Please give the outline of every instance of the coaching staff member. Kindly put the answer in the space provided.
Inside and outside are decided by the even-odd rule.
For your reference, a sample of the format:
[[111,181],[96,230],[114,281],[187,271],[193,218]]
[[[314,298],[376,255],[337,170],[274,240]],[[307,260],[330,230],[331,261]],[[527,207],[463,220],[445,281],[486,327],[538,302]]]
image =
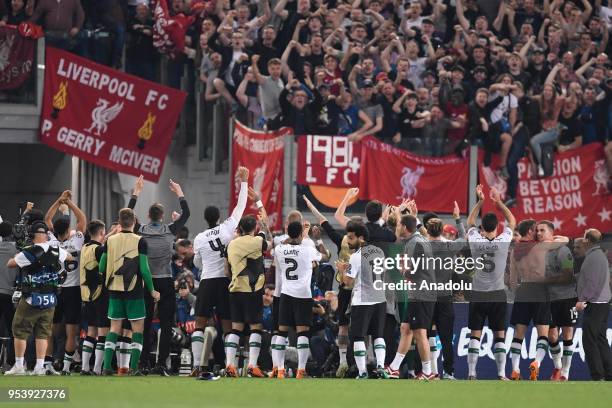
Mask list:
[[606,333],[611,296],[610,285],[610,272],[607,258],[600,246],[602,236],[601,232],[595,229],[587,229],[584,236],[587,248],[585,258],[582,265],[578,279],[577,289],[579,302],[575,305],[578,311],[584,311],[583,320],[583,332],[582,336],[586,360],[590,371],[592,380],[599,381],[603,380],[612,381],[612,352],[607,340]]

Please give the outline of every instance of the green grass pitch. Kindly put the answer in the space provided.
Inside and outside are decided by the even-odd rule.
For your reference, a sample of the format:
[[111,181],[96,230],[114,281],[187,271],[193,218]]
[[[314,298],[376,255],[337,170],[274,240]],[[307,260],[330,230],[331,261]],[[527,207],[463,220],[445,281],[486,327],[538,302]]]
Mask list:
[[592,408],[612,406],[612,382],[575,382],[561,383],[542,382],[456,381],[439,381],[427,383],[405,380],[377,380],[293,379],[279,380],[257,379],[222,379],[218,381],[197,381],[193,378],[177,377],[166,378],[158,377],[81,377],[74,375],[70,377],[0,377],[0,388],[5,396],[7,388],[36,388],[67,387],[69,394],[69,401],[53,403],[13,402],[0,401],[0,408],[9,407],[65,407],[102,408],[126,407],[149,408],[176,407],[236,407],[244,408],[267,407],[351,407],[411,407],[419,406],[427,408],[442,407],[545,407]]

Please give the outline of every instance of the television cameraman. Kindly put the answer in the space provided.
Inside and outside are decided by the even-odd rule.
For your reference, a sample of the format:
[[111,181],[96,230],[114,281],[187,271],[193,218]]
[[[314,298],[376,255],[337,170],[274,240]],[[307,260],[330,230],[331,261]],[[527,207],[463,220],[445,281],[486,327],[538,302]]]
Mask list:
[[57,303],[57,289],[61,282],[65,261],[73,261],[73,257],[67,252],[57,246],[51,246],[48,242],[48,226],[43,222],[38,220],[33,222],[29,229],[33,245],[26,247],[6,264],[8,268],[21,268],[20,272],[21,296],[15,314],[12,325],[15,353],[15,366],[4,375],[26,375],[24,358],[28,336],[34,334],[36,347],[36,364],[33,375],[46,375],[44,361],[48,340],[51,335],[54,310]]

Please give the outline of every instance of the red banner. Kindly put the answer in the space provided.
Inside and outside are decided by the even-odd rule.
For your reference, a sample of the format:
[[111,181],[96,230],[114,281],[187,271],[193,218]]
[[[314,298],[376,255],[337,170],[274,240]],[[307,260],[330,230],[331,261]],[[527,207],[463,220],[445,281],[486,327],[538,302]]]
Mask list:
[[433,211],[450,213],[453,209],[453,202],[457,201],[461,212],[467,212],[467,198],[469,171],[469,164],[468,160],[451,156],[437,158],[431,157],[418,156],[379,141],[371,136],[362,141],[361,169],[359,186],[360,190],[359,198],[370,200],[376,199],[384,203],[395,204],[406,198],[416,199],[419,211]]
[[20,87],[32,74],[34,66],[34,59],[36,47],[36,40],[31,38],[25,38],[15,26],[4,26],[0,28],[0,90],[11,90]]
[[[282,214],[283,200],[284,166],[284,157],[285,135],[291,133],[291,129],[287,128],[272,132],[263,132],[251,130],[236,120],[232,143],[232,176],[234,176],[238,167],[243,166],[250,170],[249,179],[249,184],[260,196],[269,217],[270,228],[274,231],[281,231],[283,227],[283,218]],[[239,181],[235,180],[231,185],[231,196],[230,211],[234,208],[237,202],[239,187]],[[245,209],[245,214],[257,214],[257,208],[253,202]]]
[[361,151],[361,143],[350,142],[345,136],[330,136],[306,135],[298,137],[298,156],[297,183],[303,185],[319,185],[331,187],[353,187],[358,185]]
[[[546,178],[532,178],[532,170],[528,159],[524,158],[518,163],[519,183],[517,190],[517,205],[511,209],[517,221],[531,218],[537,220],[549,220],[555,225],[556,233],[572,237],[582,236],[586,228],[596,228],[604,232],[612,232],[612,197],[607,188],[608,176],[602,144],[590,144],[571,151],[555,154],[553,175]],[[488,167],[479,165],[479,177],[486,197],[488,197],[490,188],[495,187],[505,196],[508,184]],[[483,211],[495,211],[490,200],[485,200]],[[497,157],[494,157],[492,163],[493,169],[497,164]],[[480,151],[481,162],[484,152]]]
[[137,176],[142,174],[146,179],[157,182],[161,174],[165,158],[186,96],[183,92],[132,76],[58,49],[47,47],[43,107],[41,117],[41,139],[45,144],[103,167]]

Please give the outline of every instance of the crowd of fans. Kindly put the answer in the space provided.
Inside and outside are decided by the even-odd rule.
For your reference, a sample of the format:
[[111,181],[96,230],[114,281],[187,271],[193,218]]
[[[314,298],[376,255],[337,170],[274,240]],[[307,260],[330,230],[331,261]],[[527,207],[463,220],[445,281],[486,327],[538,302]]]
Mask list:
[[[184,74],[194,84],[198,77],[204,86],[205,106],[222,101],[247,124],[258,129],[275,129],[288,124],[299,134],[346,135],[354,141],[371,134],[386,142],[415,153],[436,156],[455,153],[460,155],[469,144],[479,144],[486,149],[485,166],[491,163],[491,153],[499,153],[498,175],[511,179],[508,198],[515,198],[518,159],[530,155],[533,177],[549,176],[546,163],[551,145],[561,152],[595,142],[609,141],[611,81],[609,51],[609,34],[611,10],[606,1],[521,0],[480,2],[472,0],[359,0],[235,1],[167,0],[169,16],[163,21],[153,15],[158,1],[7,0],[2,21],[11,25],[29,19],[43,26],[47,42],[150,80],[164,79],[169,85],[179,87]],[[155,34],[167,34],[173,21],[184,28],[185,36],[178,49],[156,48]],[[612,166],[612,147],[607,147],[608,166]]]

